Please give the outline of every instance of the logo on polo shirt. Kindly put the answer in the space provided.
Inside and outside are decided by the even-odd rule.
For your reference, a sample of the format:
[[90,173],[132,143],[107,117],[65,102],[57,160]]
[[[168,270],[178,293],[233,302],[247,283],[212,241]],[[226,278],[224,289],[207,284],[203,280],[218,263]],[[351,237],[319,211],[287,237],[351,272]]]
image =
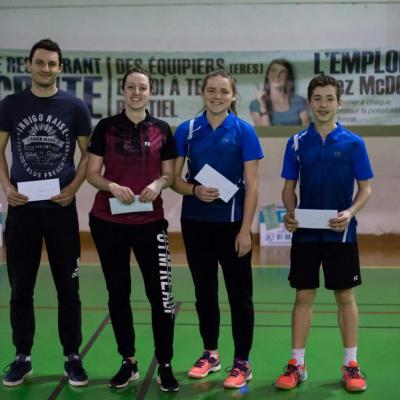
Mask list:
[[338,151],[336,151],[335,150],[334,155],[336,158],[341,158],[342,156],[342,152]]
[[46,179],[58,176],[69,159],[69,154],[71,150],[72,144],[71,136],[67,122],[55,115],[40,113],[26,116],[19,121],[16,126],[17,139],[16,142],[16,151],[23,168],[28,174],[38,179]]

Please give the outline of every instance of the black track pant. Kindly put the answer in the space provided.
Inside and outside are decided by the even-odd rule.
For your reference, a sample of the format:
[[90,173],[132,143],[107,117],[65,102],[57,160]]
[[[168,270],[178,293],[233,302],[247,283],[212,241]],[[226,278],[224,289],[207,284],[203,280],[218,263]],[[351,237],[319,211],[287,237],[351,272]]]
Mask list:
[[13,336],[13,342],[16,347],[16,353],[29,355],[31,351],[35,329],[35,322],[33,302],[33,295],[38,270],[40,263],[43,237],[46,245],[51,270],[57,292],[58,302],[58,325],[59,335],[64,354],[78,353],[82,341],[81,328],[81,306],[79,294],[79,268],[80,244],[78,220],[76,207],[72,206],[43,209],[23,206],[9,207],[5,230],[8,275],[11,287],[10,313]]
[[132,249],[143,276],[146,294],[151,304],[153,333],[155,349],[155,354],[159,363],[166,363],[171,361],[173,354],[174,302],[171,290],[171,278],[170,259],[167,234],[167,221],[162,220],[140,225],[129,225],[119,224],[102,220],[90,215],[90,228],[100,259],[109,295],[108,305],[112,324],[119,352],[123,357],[131,357],[135,355],[135,336],[130,298],[131,292],[130,255]]
[[218,301],[218,262],[221,265],[231,310],[232,330],[234,342],[234,357],[247,360],[252,345],[254,322],[254,311],[252,297],[252,286],[251,253],[239,258],[236,253],[234,245],[236,236],[240,229],[241,223],[212,223],[181,219],[182,230],[188,262],[192,275],[195,287],[196,307],[199,319],[200,331],[205,349],[218,349],[218,344],[220,317],[220,311]]

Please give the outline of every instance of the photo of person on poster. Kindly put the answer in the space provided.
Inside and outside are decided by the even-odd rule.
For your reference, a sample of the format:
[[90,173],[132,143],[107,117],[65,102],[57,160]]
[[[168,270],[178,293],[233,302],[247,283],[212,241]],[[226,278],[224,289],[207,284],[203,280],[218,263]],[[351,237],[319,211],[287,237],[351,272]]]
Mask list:
[[255,126],[288,125],[300,125],[307,126],[310,122],[308,108],[306,100],[302,97],[294,93],[295,89],[295,84],[294,71],[292,65],[285,59],[275,59],[270,62],[266,71],[264,82],[262,87],[256,90],[256,98],[250,104],[250,111]]

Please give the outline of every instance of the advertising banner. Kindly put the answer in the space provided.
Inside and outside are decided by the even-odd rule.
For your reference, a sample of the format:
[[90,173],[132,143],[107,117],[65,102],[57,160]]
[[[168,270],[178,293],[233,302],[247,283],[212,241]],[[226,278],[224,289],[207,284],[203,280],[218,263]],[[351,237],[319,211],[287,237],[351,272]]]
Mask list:
[[259,229],[260,241],[260,246],[288,246],[291,244],[292,234],[288,231],[286,229],[283,222],[283,218],[286,213],[286,209],[282,206],[277,206],[274,204],[261,207],[259,217],[260,215],[260,225]]
[[[95,123],[100,119],[121,111],[124,103],[120,87],[123,75],[133,67],[138,66],[150,71],[154,79],[154,94],[150,101],[149,110],[154,116],[165,120],[174,126],[200,112],[202,108],[201,88],[204,75],[213,70],[223,68],[230,72],[236,80],[239,93],[238,106],[239,116],[253,125],[260,126],[257,116],[261,104],[265,102],[271,125],[300,125],[304,121],[300,116],[308,113],[306,100],[308,84],[311,78],[322,73],[331,74],[341,82],[344,103],[340,111],[339,120],[347,125],[400,125],[400,49],[337,49],[332,50],[319,50],[272,52],[168,52],[148,53],[131,51],[123,52],[64,52],[63,72],[60,77],[59,87],[70,92],[83,99],[89,108]],[[22,90],[30,85],[30,76],[26,68],[28,50],[0,50],[0,100],[9,94]],[[284,96],[283,106],[277,107],[279,90]],[[277,75],[283,64],[284,74],[278,79]]]

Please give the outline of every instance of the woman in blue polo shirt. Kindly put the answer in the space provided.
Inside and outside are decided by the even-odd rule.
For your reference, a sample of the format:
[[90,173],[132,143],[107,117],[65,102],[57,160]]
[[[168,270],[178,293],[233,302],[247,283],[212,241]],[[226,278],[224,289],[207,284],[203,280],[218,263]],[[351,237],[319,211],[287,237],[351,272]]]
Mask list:
[[[218,263],[221,264],[231,309],[232,329],[234,344],[234,360],[230,373],[224,382],[224,386],[235,388],[244,386],[252,376],[248,360],[253,338],[254,312],[252,296],[251,249],[251,227],[257,206],[258,194],[258,161],[264,156],[257,136],[252,126],[237,117],[235,108],[237,92],[233,78],[223,70],[210,72],[205,78],[202,88],[202,94],[205,111],[195,118],[180,125],[175,134],[178,156],[176,160],[174,190],[183,195],[182,213],[181,220],[183,237],[189,265],[195,286],[196,306],[204,348],[203,354],[195,363],[187,375],[193,378],[203,378],[211,372],[221,369],[218,351],[218,343],[220,316],[218,300]],[[238,187],[237,192],[226,202],[220,198],[218,189],[202,185],[196,179],[196,175],[207,164]],[[185,180],[181,176],[186,157],[188,161],[188,171]]]

